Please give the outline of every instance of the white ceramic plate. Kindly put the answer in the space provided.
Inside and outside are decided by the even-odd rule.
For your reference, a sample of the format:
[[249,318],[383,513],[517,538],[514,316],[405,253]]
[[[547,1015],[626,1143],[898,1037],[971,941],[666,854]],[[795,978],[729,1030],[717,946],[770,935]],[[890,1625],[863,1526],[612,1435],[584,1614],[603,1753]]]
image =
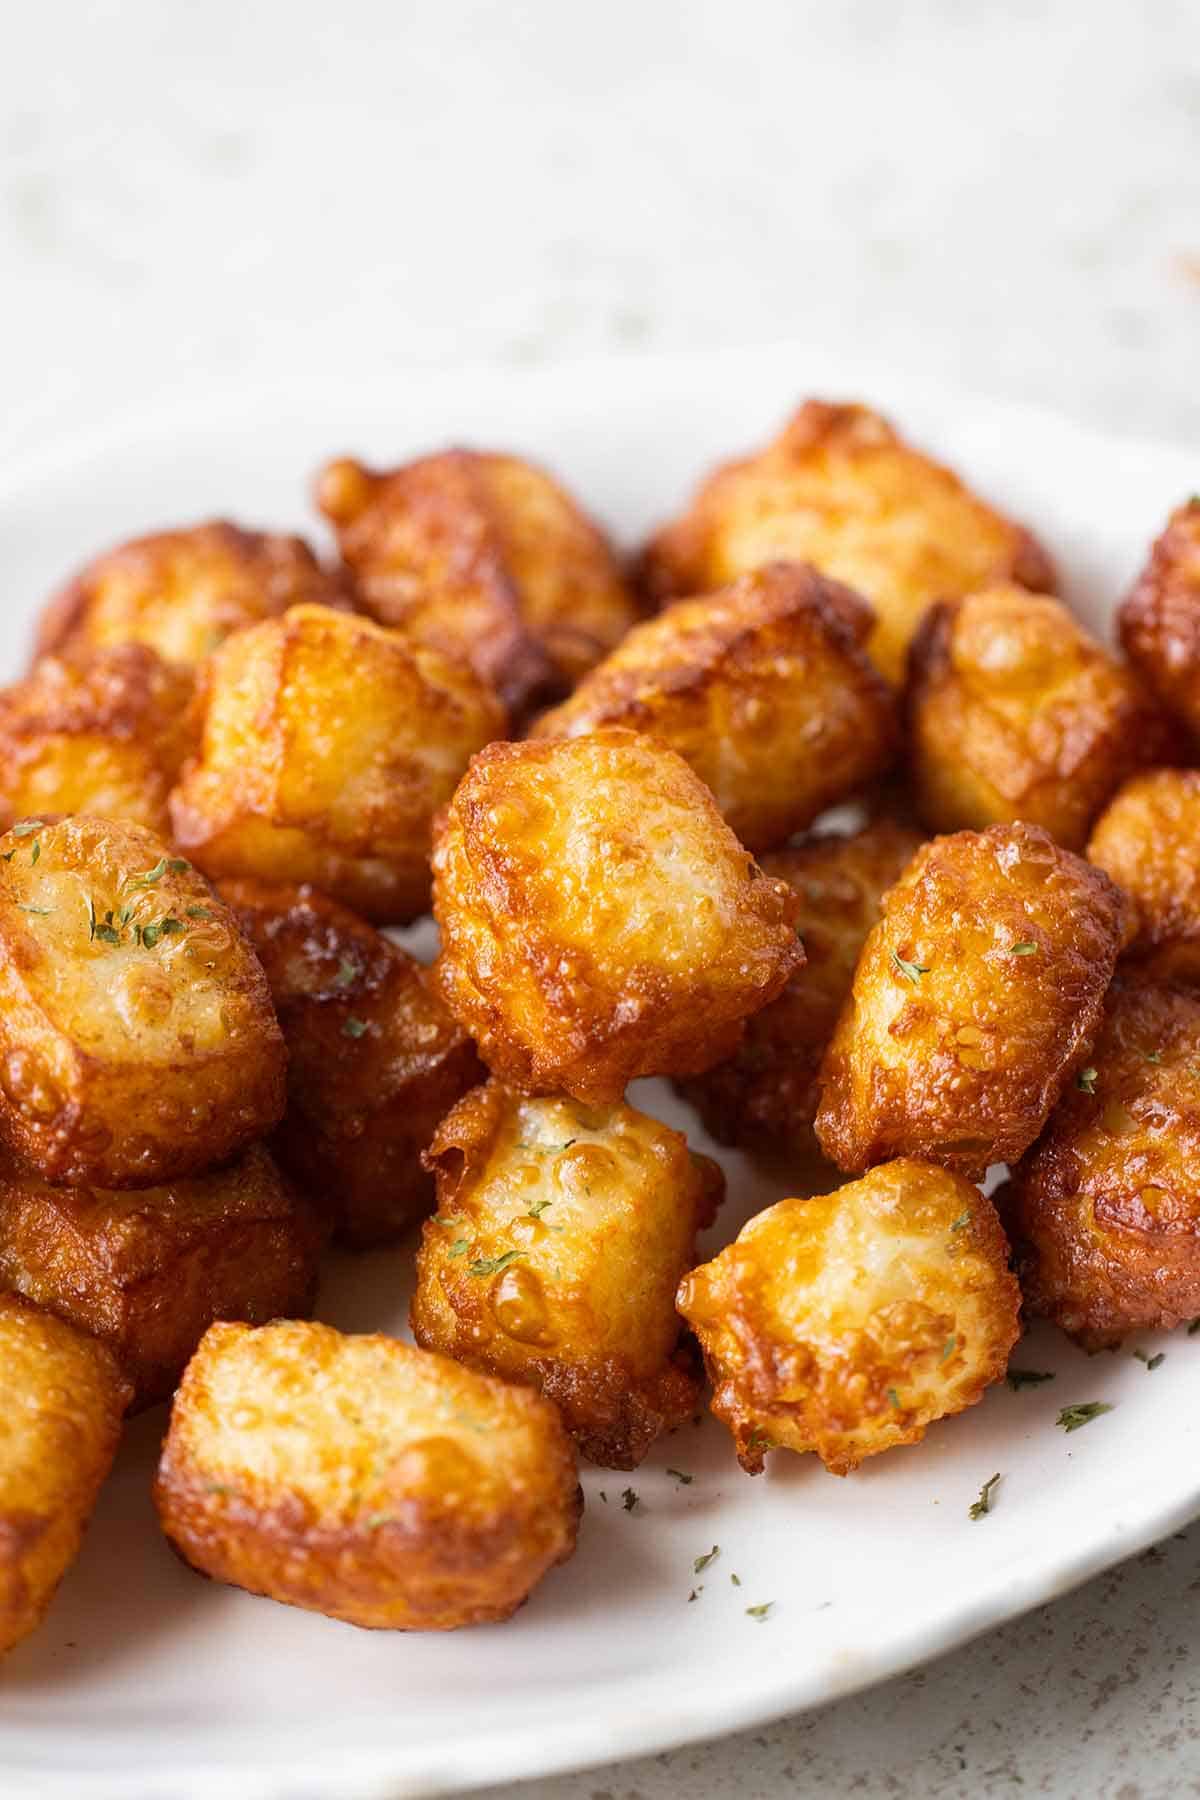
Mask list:
[[[435,1793],[668,1747],[820,1702],[888,1676],[1062,1591],[1200,1513],[1200,1338],[1162,1340],[1167,1360],[1152,1374],[1127,1352],[1091,1360],[1041,1330],[1017,1350],[1016,1363],[1057,1372],[1043,1388],[992,1391],[976,1410],[933,1429],[923,1445],[881,1458],[840,1482],[811,1459],[776,1457],[766,1477],[747,1480],[713,1422],[673,1434],[633,1477],[590,1470],[580,1551],[510,1624],[433,1637],[370,1634],[200,1581],[173,1558],[156,1529],[147,1492],[164,1413],[136,1420],[77,1563],[41,1631],[5,1661],[0,1677],[0,1781],[4,1795],[175,1800],[369,1800]],[[543,458],[629,542],[680,500],[707,463],[760,441],[804,393],[871,397],[1041,534],[1062,563],[1071,600],[1101,627],[1170,505],[1196,485],[1196,462],[1181,451],[1106,439],[1043,416],[940,392],[783,350],[564,370],[392,378],[370,393],[315,390],[300,370],[292,392],[225,397],[204,415],[116,425],[110,434],[29,467],[0,469],[0,656],[16,672],[38,600],[85,554],[136,531],[218,514],[314,531],[306,483],[323,457],[347,449],[387,461],[453,441],[503,445]],[[331,1264],[320,1315],[347,1328],[403,1329],[411,1251]],[[726,1155],[732,1194],[713,1244],[791,1186]],[[1053,1423],[1062,1405],[1098,1399],[1116,1409],[1069,1437]],[[647,1086],[634,1097],[702,1137],[662,1087]],[[967,1518],[982,1481],[1003,1474],[990,1516]],[[698,1576],[692,1564],[716,1544],[720,1552]],[[758,1623],[745,1609],[770,1601],[770,1617]]]

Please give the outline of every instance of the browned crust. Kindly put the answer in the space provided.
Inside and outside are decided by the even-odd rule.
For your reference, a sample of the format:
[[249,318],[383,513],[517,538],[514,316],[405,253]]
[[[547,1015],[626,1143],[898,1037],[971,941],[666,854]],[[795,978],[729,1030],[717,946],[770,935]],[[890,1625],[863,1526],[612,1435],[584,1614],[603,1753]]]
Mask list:
[[209,1324],[220,1318],[259,1323],[278,1316],[306,1316],[315,1300],[318,1256],[326,1236],[310,1208],[282,1177],[263,1147],[254,1146],[232,1165],[170,1187],[121,1193],[90,1188],[54,1188],[10,1156],[0,1162],[0,1282],[107,1344],[133,1386],[135,1411],[168,1397]]
[[1172,1329],[1200,1312],[1200,995],[1130,977],[1113,984],[1102,1029],[1089,1058],[1089,1079],[1068,1087],[1038,1141],[1014,1169],[1005,1196],[1004,1215],[1015,1244],[1019,1274],[1029,1311],[1050,1318],[1089,1349],[1112,1347],[1136,1329]]
[[1191,732],[1200,736],[1200,495],[1194,495],[1173,511],[1163,532],[1152,545],[1149,560],[1118,612],[1118,627],[1124,650],[1159,695]]
[[[1104,874],[1058,845],[1040,828],[1017,823],[935,839],[924,847],[886,898],[881,919],[868,935],[849,996],[823,1063],[816,1134],[827,1156],[851,1173],[898,1156],[923,1157],[977,1181],[991,1163],[1015,1161],[1039,1133],[1061,1091],[1088,1053],[1124,934],[1126,903]],[[1011,954],[1016,943],[1033,943],[1030,954]],[[923,971],[915,980],[904,972],[904,962]]]
[[152,594],[180,553],[196,561],[235,565],[241,581],[256,592],[258,605],[238,618],[236,599],[225,603],[231,608],[228,629],[286,611],[290,605],[309,602],[345,609],[352,603],[337,576],[323,569],[309,546],[298,536],[247,530],[226,520],[213,520],[191,527],[155,533],[127,541],[98,556],[66,584],[44,609],[36,637],[36,655],[71,653],[88,648],[88,617],[96,600],[114,574]]
[[288,1112],[273,1141],[281,1160],[332,1220],[340,1238],[358,1249],[393,1242],[432,1207],[435,1183],[420,1161],[439,1121],[486,1074],[473,1045],[446,1011],[426,970],[357,915],[312,887],[228,880],[219,889],[260,956],[289,1051]]

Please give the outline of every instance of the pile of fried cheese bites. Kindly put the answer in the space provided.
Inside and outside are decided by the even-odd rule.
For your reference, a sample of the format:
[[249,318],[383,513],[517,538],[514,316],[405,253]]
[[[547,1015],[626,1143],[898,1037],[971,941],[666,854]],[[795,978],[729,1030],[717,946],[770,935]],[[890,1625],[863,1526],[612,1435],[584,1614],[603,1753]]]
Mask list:
[[[303,541],[218,522],[160,532],[101,554],[44,608],[32,668],[0,701],[0,1651],[34,1629],[74,1555],[130,1410],[173,1400],[154,1493],[163,1532],[206,1576],[365,1627],[437,1630],[506,1618],[575,1546],[582,1510],[577,1457],[625,1471],[710,1400],[749,1474],[773,1451],[813,1452],[838,1475],[975,1403],[1004,1373],[1025,1314],[1048,1317],[1090,1349],[1200,1314],[1200,591],[1200,498],[1175,510],[1118,615],[1124,660],[1055,598],[1055,568],[1036,541],[864,406],[807,402],[768,446],[719,469],[629,563],[552,477],[515,455],[452,449],[381,472],[341,458],[316,483],[340,555],[323,563]],[[331,1240],[362,1251],[409,1240],[420,1226],[411,1344],[312,1322],[320,1260]],[[714,1138],[770,1165],[786,1193],[705,1263],[696,1247],[726,1198],[722,1170],[626,1095],[645,1076],[668,1076]],[[385,935],[433,910],[441,940],[430,968]],[[997,1163],[1009,1172],[993,1199],[979,1185]]]

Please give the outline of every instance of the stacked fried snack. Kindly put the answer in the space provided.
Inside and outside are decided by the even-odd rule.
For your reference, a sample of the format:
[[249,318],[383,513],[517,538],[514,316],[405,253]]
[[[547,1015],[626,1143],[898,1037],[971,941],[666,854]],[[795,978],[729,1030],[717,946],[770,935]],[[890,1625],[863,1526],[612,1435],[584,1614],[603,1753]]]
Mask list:
[[[758,1473],[769,1450],[812,1451],[838,1475],[971,1405],[1004,1373],[1025,1305],[1093,1347],[1200,1313],[1200,776],[1187,765],[1200,715],[1200,501],[1176,512],[1120,616],[1125,664],[1072,617],[1037,542],[864,407],[808,402],[767,449],[718,470],[626,573],[601,531],[549,475],[512,455],[452,450],[382,472],[342,458],[317,483],[342,559],[327,569],[302,541],[215,524],[170,531],[101,555],[47,608],[31,673],[0,697],[0,1642],[32,1630],[76,1549],[129,1408],[175,1397],[155,1491],[163,1530],[186,1561],[216,1579],[370,1628],[441,1629],[507,1617],[574,1547],[582,1510],[576,1457],[627,1470],[702,1404],[705,1373],[743,1468]],[[393,1245],[422,1222],[410,1345],[308,1322],[323,1245]],[[696,1245],[725,1197],[722,1171],[626,1096],[642,1076],[669,1076],[717,1138],[781,1170],[782,1197],[704,1263]],[[441,949],[428,969],[383,934],[433,907]],[[978,1184],[996,1163],[1011,1171],[995,1205]]]

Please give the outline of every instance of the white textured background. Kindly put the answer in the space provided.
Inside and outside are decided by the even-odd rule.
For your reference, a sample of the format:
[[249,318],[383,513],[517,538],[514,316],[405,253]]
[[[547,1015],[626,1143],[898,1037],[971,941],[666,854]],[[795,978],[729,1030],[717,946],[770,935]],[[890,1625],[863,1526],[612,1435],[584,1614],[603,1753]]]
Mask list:
[[[789,338],[1045,404],[1114,429],[1177,437],[1200,449],[1200,8],[1191,0],[733,0],[469,3],[465,0],[138,0],[91,4],[0,5],[0,463],[84,429],[176,405],[233,382],[303,383],[310,372],[354,378],[466,361],[530,362]],[[713,1746],[530,1787],[530,1800],[680,1800],[683,1795],[1059,1795],[1131,1800],[1200,1793],[1199,1527],[1146,1557],[933,1667],[820,1713]]]

